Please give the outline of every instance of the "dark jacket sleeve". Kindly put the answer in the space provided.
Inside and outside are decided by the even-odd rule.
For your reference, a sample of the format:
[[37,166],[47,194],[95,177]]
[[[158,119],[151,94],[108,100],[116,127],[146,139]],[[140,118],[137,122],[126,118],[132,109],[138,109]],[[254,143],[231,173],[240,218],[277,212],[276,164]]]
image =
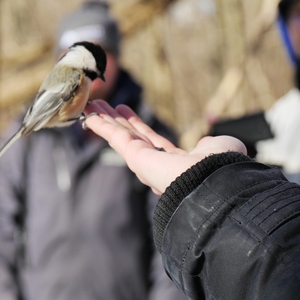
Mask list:
[[162,196],[157,205],[154,217],[154,235],[155,243],[162,256],[165,270],[177,287],[192,299],[229,299],[233,300],[248,299],[283,299],[290,300],[299,299],[300,287],[300,185],[288,182],[279,170],[258,163],[241,154],[229,152],[208,157],[188,170],[175,180]]

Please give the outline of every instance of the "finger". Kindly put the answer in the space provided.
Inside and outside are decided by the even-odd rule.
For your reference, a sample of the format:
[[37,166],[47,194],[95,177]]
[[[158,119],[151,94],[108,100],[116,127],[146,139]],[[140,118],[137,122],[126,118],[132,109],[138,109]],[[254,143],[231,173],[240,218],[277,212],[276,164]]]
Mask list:
[[150,140],[144,135],[134,128],[128,120],[121,115],[106,102],[107,101],[101,100],[96,100],[91,103],[87,106],[90,110],[93,104],[93,109],[100,113],[101,117],[112,124],[114,124],[117,126],[121,125],[129,130],[134,138],[137,139],[141,139],[151,144]]
[[101,115],[101,114],[105,114],[107,113],[103,107],[102,109],[102,103],[106,101],[103,100],[96,100],[92,101],[89,101],[86,106],[84,110],[84,113],[88,115],[89,114],[93,112],[96,112]]
[[125,105],[120,105],[116,107],[116,111],[126,119],[128,120],[135,130],[148,138],[156,148],[164,148],[169,149],[176,148],[169,140],[163,137],[156,133],[153,129],[143,122],[139,116],[132,110],[127,106]]
[[[118,126],[120,125],[114,118],[110,116],[108,111],[105,108],[105,101],[101,100],[96,100],[92,102],[90,102],[88,103],[85,108],[84,112],[86,115],[90,115],[94,112],[97,112],[98,114],[101,118],[101,122],[105,121],[108,123]],[[98,131],[96,127],[92,127],[94,128],[89,128],[91,129],[95,132],[96,131]],[[91,122],[86,120],[86,124],[88,124]],[[86,119],[90,119],[91,118],[90,116]]]
[[131,133],[128,129],[119,124],[115,123],[114,119],[108,120],[101,116],[92,116],[86,120],[87,126],[97,134],[107,140],[110,146],[113,148],[126,160],[126,156],[128,145],[131,141],[136,139],[135,135]]
[[240,152],[246,155],[247,154],[247,150],[244,144],[239,140],[233,137],[229,136],[220,136],[214,137],[208,136],[203,138],[198,142],[196,147],[189,153],[193,154],[196,153],[200,151],[202,152],[204,151],[212,153],[218,153],[230,151]]
[[107,110],[103,109],[102,103],[98,104],[101,108],[96,110],[103,113],[98,116],[92,116],[86,119],[86,123],[87,127],[94,131],[96,134],[101,136],[108,141],[109,144],[118,152],[123,156],[125,152],[124,151],[130,141],[135,140],[141,140],[146,143],[149,147],[153,148],[153,146],[149,139],[138,132],[133,128],[129,128],[125,126],[107,114]]
[[110,143],[111,139],[113,138],[113,134],[115,130],[116,126],[116,125],[110,122],[110,120],[105,119],[104,120],[103,115],[95,116],[97,115],[87,118],[86,121],[85,121],[88,128],[92,130],[93,132],[102,137]]
[[129,107],[127,105],[121,104],[116,107],[116,111],[121,115],[128,120],[129,119],[134,117],[139,118],[137,114]]
[[116,123],[117,122],[123,125],[123,126],[132,130],[134,130],[134,127],[123,117],[105,101],[103,100],[94,100],[96,101],[89,102],[86,107],[86,110],[89,111],[93,110],[97,112],[101,115],[102,115],[104,119],[108,120],[113,123],[115,122],[111,119],[114,119]]

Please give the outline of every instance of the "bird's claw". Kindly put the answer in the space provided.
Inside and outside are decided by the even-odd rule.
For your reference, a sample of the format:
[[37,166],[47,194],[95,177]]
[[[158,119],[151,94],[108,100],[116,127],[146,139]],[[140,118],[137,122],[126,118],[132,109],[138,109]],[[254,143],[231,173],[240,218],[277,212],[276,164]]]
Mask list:
[[87,126],[85,120],[86,122],[86,119],[90,117],[95,115],[99,116],[100,115],[96,112],[93,112],[87,115],[82,115],[79,119],[82,123],[82,129],[85,130],[89,130],[89,128]]

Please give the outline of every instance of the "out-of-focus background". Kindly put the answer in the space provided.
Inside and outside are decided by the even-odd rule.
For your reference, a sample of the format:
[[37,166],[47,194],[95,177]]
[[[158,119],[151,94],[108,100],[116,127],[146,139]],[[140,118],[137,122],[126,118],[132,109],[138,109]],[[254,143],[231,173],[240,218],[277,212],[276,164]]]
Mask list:
[[[145,99],[159,115],[163,119],[176,130],[180,137],[181,146],[187,149],[191,148],[208,130],[207,119],[217,117],[236,117],[268,108],[292,86],[292,70],[283,49],[276,25],[276,11],[278,0],[109,0],[113,13],[119,21],[123,35],[122,63],[144,87]],[[1,44],[0,63],[0,135],[13,118],[25,111],[54,62],[53,49],[57,25],[61,18],[80,4],[81,0],[0,0],[0,40]]]

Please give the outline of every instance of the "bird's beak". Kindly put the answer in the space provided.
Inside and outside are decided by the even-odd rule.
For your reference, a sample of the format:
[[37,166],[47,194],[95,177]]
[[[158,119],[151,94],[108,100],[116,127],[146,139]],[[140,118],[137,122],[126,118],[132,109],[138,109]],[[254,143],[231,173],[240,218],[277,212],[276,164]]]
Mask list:
[[105,82],[106,81],[103,73],[100,73],[98,77],[104,81]]

